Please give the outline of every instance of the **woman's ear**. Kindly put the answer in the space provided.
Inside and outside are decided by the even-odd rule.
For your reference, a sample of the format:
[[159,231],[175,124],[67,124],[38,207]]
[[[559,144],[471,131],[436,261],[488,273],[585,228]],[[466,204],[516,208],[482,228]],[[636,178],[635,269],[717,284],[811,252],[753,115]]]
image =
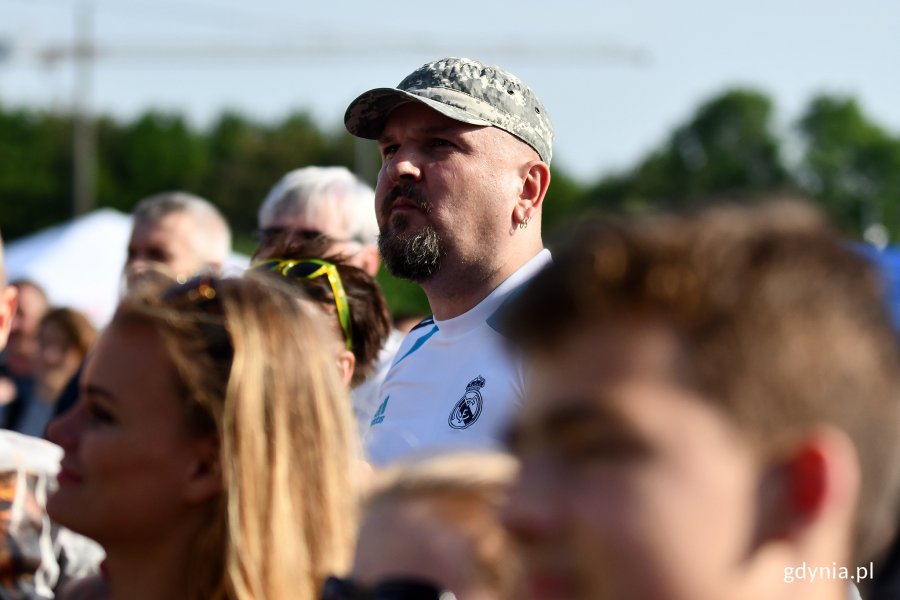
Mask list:
[[223,488],[223,483],[220,454],[220,447],[218,441],[213,436],[200,437],[193,442],[194,457],[187,466],[187,479],[184,494],[185,500],[191,504],[204,504],[222,492]]
[[349,387],[351,381],[355,370],[356,357],[350,350],[344,349],[337,354],[336,361],[340,375],[344,384]]

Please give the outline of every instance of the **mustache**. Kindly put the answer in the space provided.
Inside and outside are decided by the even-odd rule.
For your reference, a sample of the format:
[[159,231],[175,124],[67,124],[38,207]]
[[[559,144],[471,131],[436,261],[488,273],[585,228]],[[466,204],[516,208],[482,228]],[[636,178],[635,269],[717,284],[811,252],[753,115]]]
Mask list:
[[382,213],[384,217],[388,216],[393,206],[400,197],[402,197],[415,203],[419,210],[426,214],[430,213],[430,203],[425,197],[424,193],[414,184],[410,183],[405,183],[393,187],[386,196],[382,208]]

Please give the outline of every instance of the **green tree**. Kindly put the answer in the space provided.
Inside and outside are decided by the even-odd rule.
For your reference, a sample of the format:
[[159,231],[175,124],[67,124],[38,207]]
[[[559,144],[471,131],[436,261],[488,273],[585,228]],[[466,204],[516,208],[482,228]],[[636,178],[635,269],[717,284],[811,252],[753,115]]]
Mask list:
[[204,139],[193,131],[181,116],[150,111],[125,127],[117,127],[107,120],[101,120],[97,126],[99,144],[98,167],[98,204],[128,211],[141,197],[167,190],[181,189],[191,191],[197,190],[207,166],[207,156]]
[[271,126],[261,125],[235,113],[227,113],[218,120],[208,133],[208,147],[212,168],[208,171],[202,189],[221,207],[238,235],[249,235],[255,228],[258,207],[271,187],[288,171],[310,165],[351,165],[353,155],[345,137],[323,133],[307,113],[294,113],[281,122]]
[[72,206],[71,176],[72,130],[71,119],[64,115],[22,110],[0,110],[0,223],[5,239],[12,239],[66,219],[71,214]]
[[548,236],[553,237],[559,228],[563,227],[571,215],[581,212],[585,199],[585,187],[570,176],[562,166],[554,165],[552,172],[549,188],[543,204],[542,217],[543,232]]
[[797,124],[803,145],[803,154],[797,175],[807,193],[822,202],[834,220],[850,231],[861,234],[871,224],[880,223],[887,225],[895,239],[900,233],[900,216],[896,202],[900,195],[900,142],[864,115],[857,102],[851,98],[822,95],[813,99]]
[[659,149],[653,151],[630,172],[611,176],[597,183],[587,192],[594,206],[640,212],[660,207],[680,208],[699,204],[715,197],[758,194],[774,190],[792,187],[792,179],[781,158],[780,140],[772,128],[773,109],[771,101],[762,93],[752,90],[737,89],[728,91],[701,105],[690,120],[676,129]]

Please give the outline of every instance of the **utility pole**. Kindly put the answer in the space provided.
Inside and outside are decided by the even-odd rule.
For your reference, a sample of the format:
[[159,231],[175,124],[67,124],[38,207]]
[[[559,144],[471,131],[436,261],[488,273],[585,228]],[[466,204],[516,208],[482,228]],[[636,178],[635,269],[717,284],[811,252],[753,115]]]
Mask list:
[[76,6],[75,76],[72,113],[73,119],[73,213],[75,217],[92,211],[95,205],[96,149],[95,129],[90,100],[92,62],[94,57],[93,36],[93,7],[90,0],[79,0]]

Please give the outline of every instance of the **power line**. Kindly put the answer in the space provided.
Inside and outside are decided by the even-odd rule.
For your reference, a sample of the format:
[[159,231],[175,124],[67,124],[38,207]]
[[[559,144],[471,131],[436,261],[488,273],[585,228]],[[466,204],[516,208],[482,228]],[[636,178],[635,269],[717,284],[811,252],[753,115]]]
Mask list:
[[[644,66],[650,61],[649,53],[640,48],[601,42],[570,40],[563,43],[542,42],[538,45],[515,41],[484,43],[480,40],[467,43],[459,38],[443,43],[430,39],[412,39],[407,35],[351,36],[335,38],[323,32],[308,36],[302,41],[295,41],[297,32],[286,35],[271,35],[277,40],[260,42],[207,40],[189,43],[162,44],[157,41],[117,43],[95,41],[93,28],[94,6],[91,0],[78,0],[76,15],[76,39],[74,43],[58,43],[23,49],[0,39],[0,59],[33,59],[51,67],[68,61],[76,64],[73,105],[74,135],[74,155],[73,208],[76,215],[91,211],[94,205],[95,137],[90,107],[91,78],[95,63],[117,61],[130,64],[160,62],[171,68],[192,60],[201,60],[225,67],[233,66],[235,61],[258,62],[286,62],[295,66],[298,61],[339,64],[344,60],[355,69],[364,61],[371,63],[385,58],[406,57],[412,54],[435,56],[459,53],[463,51],[477,55],[525,60],[531,65],[560,66],[595,66],[613,64]],[[225,19],[232,23],[233,15]]]
[[[84,60],[112,62],[168,61],[200,60],[217,62],[229,67],[234,61],[287,60],[294,62],[299,60],[334,61],[353,59],[355,65],[360,62],[413,55],[439,55],[450,45],[424,41],[407,41],[391,44],[356,38],[352,41],[333,41],[281,42],[255,44],[214,41],[199,43],[162,45],[157,43],[103,44],[80,43],[72,44],[52,44],[34,50],[33,57],[50,66],[66,60]],[[631,66],[643,66],[649,63],[649,54],[641,49],[595,42],[532,45],[511,42],[477,45],[477,54],[528,60],[529,64],[559,65],[594,65],[623,64]],[[459,47],[458,41],[452,45]]]

